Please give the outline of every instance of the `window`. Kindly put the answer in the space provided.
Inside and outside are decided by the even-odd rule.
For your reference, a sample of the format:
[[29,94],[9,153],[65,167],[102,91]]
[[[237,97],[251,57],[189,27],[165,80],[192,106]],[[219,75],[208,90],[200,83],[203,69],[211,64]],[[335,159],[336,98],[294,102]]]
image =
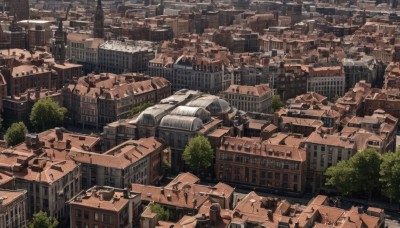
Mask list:
[[81,216],[81,210],[80,209],[76,209],[76,215],[79,219]]
[[88,211],[84,211],[84,219],[89,219],[89,212]]

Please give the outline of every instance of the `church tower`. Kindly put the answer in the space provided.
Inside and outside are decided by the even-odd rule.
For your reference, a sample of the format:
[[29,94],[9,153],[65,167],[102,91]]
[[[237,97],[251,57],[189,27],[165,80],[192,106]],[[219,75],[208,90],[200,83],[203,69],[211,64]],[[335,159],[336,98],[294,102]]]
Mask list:
[[64,64],[64,63],[66,59],[66,32],[63,31],[63,23],[62,19],[59,19],[58,22],[58,28],[55,32],[55,41],[53,45],[53,55],[56,63],[59,64]]
[[103,12],[101,0],[98,0],[97,6],[95,14],[94,28],[93,33],[94,38],[104,38],[104,14]]

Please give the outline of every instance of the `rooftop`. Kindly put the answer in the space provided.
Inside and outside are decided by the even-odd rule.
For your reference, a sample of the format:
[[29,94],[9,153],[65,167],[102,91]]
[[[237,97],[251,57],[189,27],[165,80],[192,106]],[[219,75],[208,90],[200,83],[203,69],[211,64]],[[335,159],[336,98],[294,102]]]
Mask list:
[[85,191],[83,191],[71,199],[68,204],[75,206],[79,206],[84,207],[115,212],[119,212],[128,204],[130,200],[136,197],[137,195],[127,190],[114,188],[110,187],[101,187],[95,186]]

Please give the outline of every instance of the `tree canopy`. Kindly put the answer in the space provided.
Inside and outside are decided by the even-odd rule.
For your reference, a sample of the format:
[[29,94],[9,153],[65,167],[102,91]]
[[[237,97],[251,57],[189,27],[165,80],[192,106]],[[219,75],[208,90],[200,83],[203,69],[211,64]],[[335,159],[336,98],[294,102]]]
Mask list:
[[171,214],[169,210],[167,209],[165,209],[160,205],[156,203],[151,203],[150,205],[149,203],[150,209],[150,210],[152,213],[156,213],[159,217],[159,220],[165,221],[169,221],[171,216]]
[[153,105],[151,104],[153,103],[148,102],[144,103],[140,105],[135,107],[131,110],[130,115],[131,117],[135,116],[135,115],[140,113],[149,107]]
[[283,108],[284,104],[281,99],[279,95],[274,95],[272,99],[272,108],[273,112],[279,111],[281,108],[282,106]]
[[37,212],[39,213],[34,214],[32,219],[29,224],[29,228],[57,228],[59,224],[58,220],[56,218],[50,217],[48,216],[47,212],[41,211]]
[[347,196],[351,194],[354,190],[354,188],[352,180],[355,172],[353,167],[350,165],[348,160],[343,160],[345,161],[341,161],[335,166],[329,167],[325,173],[325,175],[328,177],[326,181],[326,185],[332,186],[336,187],[339,192],[343,194],[341,195]]
[[379,176],[380,168],[382,161],[381,156],[376,150],[372,149],[365,149],[363,152],[359,152],[348,160],[341,161],[335,166],[329,167],[325,173],[326,177],[327,177],[326,182],[327,185],[334,186],[341,194],[346,195],[350,195],[355,192],[363,192],[368,193],[368,197],[371,198],[372,191],[378,188],[380,184],[379,181]]
[[201,170],[207,169],[212,165],[213,161],[213,150],[211,145],[207,138],[203,136],[198,136],[191,138],[186,146],[182,156],[182,158],[189,167],[197,174],[199,174]]
[[34,105],[31,112],[30,116],[30,120],[33,126],[38,130],[42,131],[50,129],[59,126],[63,126],[64,117],[67,111],[67,109],[63,107],[59,107],[61,106],[51,98],[45,98],[37,101]]
[[395,201],[399,202],[400,200],[400,151],[399,149],[394,153],[387,153],[382,156],[382,163],[380,167],[380,177],[381,175],[380,181],[382,185],[382,193],[392,201],[394,200]]
[[23,142],[25,140],[25,136],[28,132],[28,130],[24,123],[22,122],[16,122],[18,123],[13,123],[7,130],[5,135],[4,138],[8,146],[14,146],[18,144]]

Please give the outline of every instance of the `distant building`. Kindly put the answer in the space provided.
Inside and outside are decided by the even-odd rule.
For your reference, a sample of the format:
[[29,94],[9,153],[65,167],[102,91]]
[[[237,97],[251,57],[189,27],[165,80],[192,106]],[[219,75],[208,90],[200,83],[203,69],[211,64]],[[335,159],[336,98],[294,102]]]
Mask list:
[[281,62],[277,72],[276,82],[272,83],[277,85],[276,86],[277,93],[283,101],[288,99],[293,98],[299,95],[307,92],[307,79],[308,73],[303,65],[297,64],[286,64]]
[[171,86],[169,82],[163,78],[146,78],[142,80],[135,81],[134,77],[137,74],[131,75],[127,74],[118,76],[113,74],[103,73],[99,75],[91,74],[87,76],[79,78],[77,82],[70,84],[63,89],[64,102],[64,106],[70,110],[72,124],[81,124],[84,126],[99,127],[120,119],[126,118],[130,115],[132,108],[147,103],[154,104],[167,97],[171,94]]
[[315,92],[327,97],[327,98],[331,100],[337,96],[344,94],[346,82],[346,79],[343,67],[341,66],[330,66],[326,67],[309,67],[309,73],[307,81],[307,92]]
[[139,216],[139,207],[141,204],[140,194],[133,193],[128,189],[123,189],[108,187],[93,186],[92,188],[83,191],[71,198],[67,203],[70,208],[70,227],[135,227],[136,220]]
[[351,59],[346,58],[342,61],[345,74],[346,82],[346,89],[352,88],[354,86],[360,81],[364,81],[373,85],[375,84],[378,79],[378,64],[374,57],[370,56],[365,56],[359,60]]
[[241,110],[248,112],[266,113],[270,113],[272,104],[273,91],[269,87],[268,85],[245,86],[239,85],[231,85],[228,89],[221,93],[221,97],[227,101],[233,106]]
[[13,15],[17,17],[19,21],[20,20],[25,20],[30,19],[30,13],[29,0],[6,0],[4,1],[5,5],[5,8],[9,10],[9,15]]
[[19,21],[18,24],[23,27],[28,31],[28,47],[27,47],[29,50],[33,50],[37,47],[41,47],[45,46],[50,45],[50,41],[53,37],[53,32],[50,27],[51,26],[51,22],[50,21],[40,20],[22,20],[24,21]]
[[103,38],[90,38],[90,36],[86,34],[68,33],[67,36],[67,46],[66,55],[68,59],[75,61],[79,64],[82,64],[85,74],[94,72],[98,72],[99,68],[98,67],[98,47],[105,42]]
[[148,41],[108,41],[98,46],[98,60],[99,72],[109,72],[119,74],[126,72],[142,72],[148,70],[148,62],[155,57],[155,51],[153,47],[153,43]]
[[0,189],[0,227],[25,227],[28,225],[27,210],[27,190],[12,190]]

